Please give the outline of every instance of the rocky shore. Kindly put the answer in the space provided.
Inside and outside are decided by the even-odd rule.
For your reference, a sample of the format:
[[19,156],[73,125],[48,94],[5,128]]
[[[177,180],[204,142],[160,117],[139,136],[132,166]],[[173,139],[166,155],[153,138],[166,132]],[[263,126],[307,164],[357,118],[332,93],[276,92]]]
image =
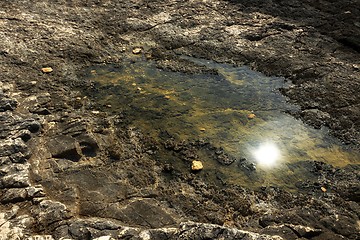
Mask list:
[[[317,128],[324,126],[351,148],[359,149],[360,139],[360,6],[356,0],[336,1],[252,1],[220,0],[112,1],[100,0],[78,1],[0,1],[0,239],[254,239],[358,239],[360,228],[360,161],[341,169],[316,161],[302,161],[317,180],[298,182],[298,191],[293,192],[274,186],[265,186],[254,191],[241,186],[211,184],[192,172],[182,172],[157,160],[155,152],[167,144],[155,141],[127,123],[128,119],[123,114],[109,114],[90,97],[85,96],[84,91],[96,91],[96,85],[84,76],[84,68],[101,64],[121,66],[122,60],[132,58],[155,61],[158,67],[172,71],[193,72],[212,71],[193,64],[178,56],[191,56],[239,65],[245,64],[268,75],[282,76],[292,82],[291,86],[280,91],[301,108],[290,114]],[[175,143],[165,151],[179,153],[179,143]],[[199,140],[196,145],[206,144]]]

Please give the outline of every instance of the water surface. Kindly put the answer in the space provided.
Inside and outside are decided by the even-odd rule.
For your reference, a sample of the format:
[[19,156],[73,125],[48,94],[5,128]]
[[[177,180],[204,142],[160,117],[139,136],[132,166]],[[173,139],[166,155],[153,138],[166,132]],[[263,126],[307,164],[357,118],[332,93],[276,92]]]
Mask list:
[[[297,108],[287,103],[285,97],[280,94],[278,89],[285,86],[284,78],[267,77],[246,67],[236,67],[226,64],[220,64],[199,59],[189,59],[194,62],[217,70],[219,74],[188,74],[157,69],[153,63],[144,61],[129,62],[118,68],[110,66],[91,68],[90,78],[100,83],[98,91],[94,97],[108,111],[125,114],[133,126],[139,128],[145,133],[156,139],[165,131],[178,140],[206,139],[213,145],[221,149],[238,160],[229,166],[222,165],[210,158],[206,152],[198,151],[199,159],[204,163],[204,169],[200,174],[208,176],[209,180],[220,179],[224,182],[251,187],[257,187],[265,185],[276,185],[293,188],[296,182],[305,180],[314,176],[304,167],[299,163],[310,160],[322,161],[342,168],[348,164],[360,162],[358,153],[345,149],[338,140],[330,136],[326,128],[314,129],[285,113]],[[189,171],[189,163],[181,162],[171,155],[159,155],[161,161],[167,162],[184,171]],[[240,163],[244,158],[253,165],[246,169]]]

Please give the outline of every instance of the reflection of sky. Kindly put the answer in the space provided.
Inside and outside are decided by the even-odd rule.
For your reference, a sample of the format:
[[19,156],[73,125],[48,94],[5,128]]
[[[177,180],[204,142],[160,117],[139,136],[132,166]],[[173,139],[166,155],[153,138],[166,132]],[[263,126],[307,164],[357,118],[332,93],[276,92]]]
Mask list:
[[260,166],[268,168],[274,167],[278,162],[280,158],[280,151],[277,146],[273,143],[268,142],[262,144],[257,148],[252,151],[252,153],[256,161],[259,165]]

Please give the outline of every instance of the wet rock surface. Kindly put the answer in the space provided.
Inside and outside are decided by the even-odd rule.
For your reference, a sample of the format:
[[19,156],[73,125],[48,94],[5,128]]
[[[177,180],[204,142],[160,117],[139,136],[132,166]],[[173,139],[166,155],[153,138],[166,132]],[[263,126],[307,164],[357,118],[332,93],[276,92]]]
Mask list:
[[[360,136],[359,62],[360,10],[357,1],[129,1],[59,1],[55,4],[51,1],[1,1],[0,7],[0,124],[0,236],[4,239],[61,239],[268,239],[357,239],[359,230],[360,169],[358,165],[337,168],[320,162],[311,161],[299,163],[307,165],[316,180],[298,182],[298,192],[291,192],[275,186],[265,186],[257,191],[223,183],[220,175],[218,184],[209,183],[200,174],[179,171],[177,167],[159,161],[157,153],[166,151],[185,164],[197,159],[196,150],[207,148],[221,164],[228,165],[235,162],[220,150],[200,140],[193,143],[157,142],[129,125],[129,120],[123,114],[111,115],[82,93],[83,88],[96,91],[96,86],[82,75],[81,69],[97,64],[108,63],[121,66],[121,60],[126,58],[155,60],[160,68],[186,72],[204,72],[216,74],[214,70],[195,66],[178,55],[187,55],[240,65],[246,64],[267,74],[288,77],[294,85],[281,91],[302,108],[293,114],[316,127],[327,126],[343,141],[358,147]],[[253,171],[253,166],[241,159],[238,164]],[[133,54],[135,47],[142,50]],[[42,68],[52,68],[45,73]]]

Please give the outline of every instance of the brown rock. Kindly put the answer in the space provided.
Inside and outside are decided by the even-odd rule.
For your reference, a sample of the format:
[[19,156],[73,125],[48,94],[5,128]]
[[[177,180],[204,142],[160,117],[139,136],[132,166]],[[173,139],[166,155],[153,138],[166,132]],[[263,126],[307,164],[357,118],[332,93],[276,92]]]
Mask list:
[[253,119],[257,116],[255,114],[251,113],[250,114],[249,113],[247,117],[249,118],[247,119]]
[[45,67],[40,70],[44,73],[49,73],[53,72],[53,68],[49,67]]
[[193,163],[192,164],[191,169],[194,171],[198,171],[203,169],[203,165],[201,161],[195,160],[191,162]]

